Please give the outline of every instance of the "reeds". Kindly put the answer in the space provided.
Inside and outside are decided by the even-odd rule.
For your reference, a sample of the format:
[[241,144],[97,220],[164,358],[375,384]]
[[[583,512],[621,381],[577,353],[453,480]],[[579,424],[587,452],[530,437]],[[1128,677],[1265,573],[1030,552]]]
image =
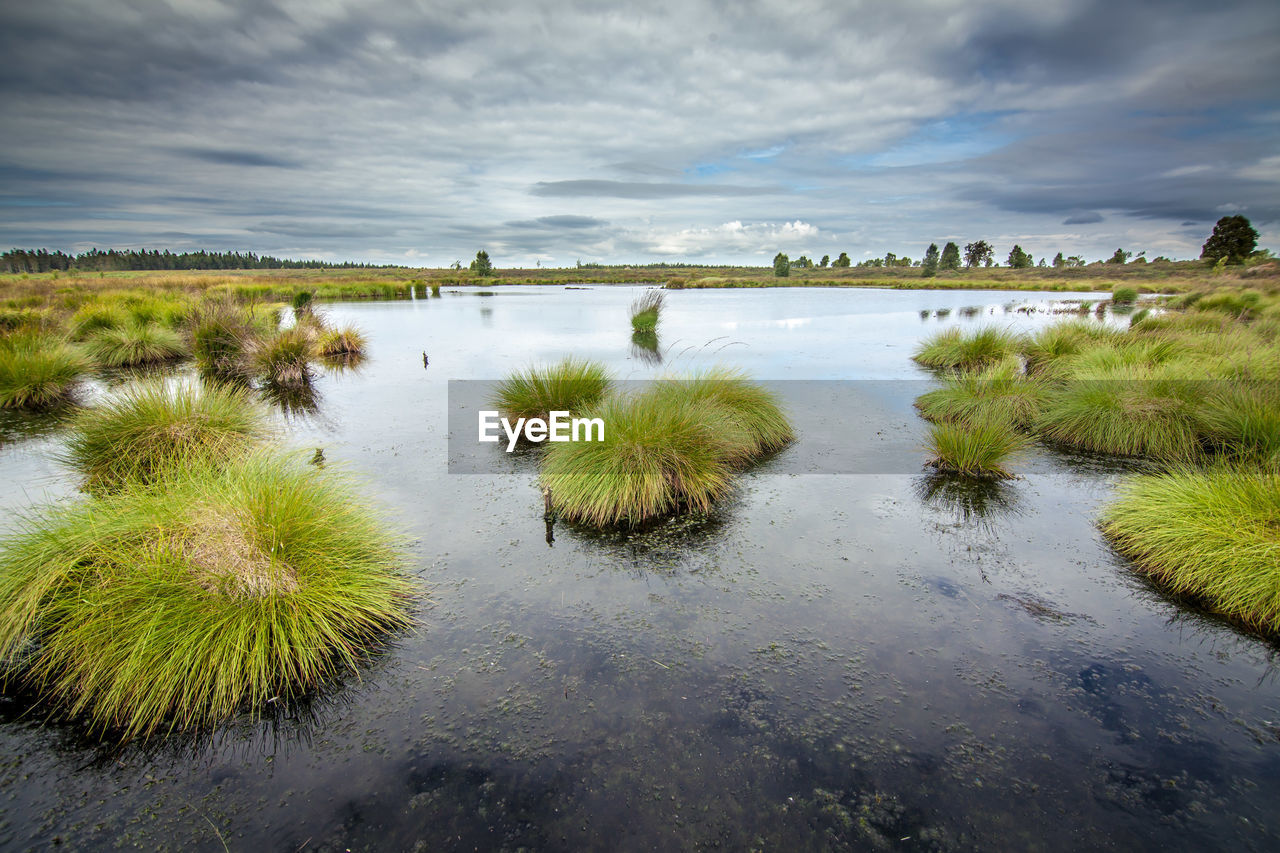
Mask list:
[[515,373],[497,385],[493,394],[493,402],[508,418],[548,418],[551,411],[567,411],[576,414],[598,404],[612,388],[612,381],[605,367],[596,362],[570,357],[554,365],[542,368],[531,367]]
[[62,459],[84,475],[86,490],[96,493],[112,492],[131,484],[150,484],[170,467],[208,464],[234,459],[267,434],[266,412],[244,391],[218,385],[175,385],[154,381],[129,388],[102,405],[84,411],[72,422]]
[[649,290],[632,302],[630,311],[632,328],[634,332],[656,332],[660,319],[665,300],[664,294],[658,290]]
[[1194,596],[1214,611],[1268,634],[1280,633],[1280,473],[1221,468],[1206,470],[1180,469],[1168,473],[1133,477],[1120,486],[1116,500],[1104,510],[1100,527],[1118,550],[1135,560],[1139,568],[1176,593]]
[[291,458],[254,455],[230,464],[186,469],[147,488],[133,488],[76,504],[59,504],[33,516],[0,547],[0,657],[10,661],[9,678],[18,678],[67,715],[86,715],[92,726],[128,737],[215,724],[244,708],[261,709],[268,700],[288,699],[358,665],[362,654],[387,631],[407,624],[411,585],[397,570],[398,553],[380,517],[365,508],[344,479]]

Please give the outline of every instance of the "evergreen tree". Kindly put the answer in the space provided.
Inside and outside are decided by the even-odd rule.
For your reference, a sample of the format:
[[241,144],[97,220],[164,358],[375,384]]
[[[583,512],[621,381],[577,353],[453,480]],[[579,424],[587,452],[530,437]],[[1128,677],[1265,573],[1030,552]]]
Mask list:
[[943,270],[957,271],[960,267],[960,256],[959,249],[956,243],[952,242],[948,242],[944,247],[941,254],[939,267]]
[[1213,262],[1226,258],[1228,264],[1242,263],[1255,249],[1259,235],[1247,218],[1241,215],[1220,217],[1207,241],[1203,244],[1201,258]]
[[939,265],[939,250],[935,243],[931,243],[926,251],[922,264],[922,277],[932,277],[936,276]]
[[1023,251],[1020,246],[1015,244],[1008,256],[1007,261],[1008,266],[1012,268],[1020,269],[1032,267],[1034,262],[1032,256]]
[[775,257],[773,263],[775,277],[788,277],[790,273],[790,260],[786,254],[779,252]]
[[470,269],[475,272],[479,277],[486,277],[492,274],[493,268],[489,256],[485,250],[481,250],[477,252],[476,258],[470,265]]
[[833,262],[832,267],[847,268],[851,266],[851,261],[846,252],[841,252],[837,259]]

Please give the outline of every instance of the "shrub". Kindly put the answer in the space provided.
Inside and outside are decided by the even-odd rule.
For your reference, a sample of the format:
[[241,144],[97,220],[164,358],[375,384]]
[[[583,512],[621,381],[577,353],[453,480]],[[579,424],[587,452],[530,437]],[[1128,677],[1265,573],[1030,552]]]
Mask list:
[[68,400],[75,383],[90,367],[87,359],[60,339],[27,332],[0,339],[0,408],[18,408],[39,409],[48,408]]
[[255,456],[223,467],[190,469],[149,489],[128,489],[110,496],[51,507],[29,519],[22,531],[6,537],[0,558],[0,657],[21,661],[16,675],[66,715],[85,714],[95,730],[116,729],[125,737],[217,724],[245,706],[256,710],[277,697],[287,700],[357,666],[363,653],[387,631],[407,624],[411,585],[397,570],[398,554],[381,520],[366,508],[342,478],[295,460]]
[[1133,477],[1121,485],[1116,500],[1103,511],[1102,530],[1120,552],[1134,559],[1139,568],[1176,593],[1194,596],[1213,610],[1270,635],[1280,632],[1280,473],[1258,472],[1221,468],[1204,471],[1183,469],[1164,474]]
[[555,410],[578,413],[599,403],[611,388],[612,382],[606,369],[599,363],[573,358],[566,358],[556,365],[544,368],[531,367],[523,371],[518,371],[497,385],[494,392],[493,404],[509,418],[548,418],[550,412]]
[[86,477],[86,488],[94,493],[114,491],[130,483],[151,483],[169,467],[211,463],[234,458],[267,433],[266,414],[244,391],[217,385],[176,387],[153,381],[129,389],[102,405],[82,412],[71,427],[62,459]]
[[1026,446],[1026,438],[1007,421],[994,419],[965,424],[944,422],[932,424],[929,430],[926,449],[932,454],[927,464],[943,472],[984,479],[1011,479],[1014,475],[1004,466],[1008,459]]

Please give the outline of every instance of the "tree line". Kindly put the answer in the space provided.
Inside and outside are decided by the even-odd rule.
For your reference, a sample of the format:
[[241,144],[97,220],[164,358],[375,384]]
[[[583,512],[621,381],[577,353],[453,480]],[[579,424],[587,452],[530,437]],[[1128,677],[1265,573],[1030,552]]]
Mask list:
[[41,273],[57,271],[218,270],[264,269],[375,268],[387,266],[352,262],[337,263],[317,260],[290,260],[252,253],[196,251],[192,252],[172,252],[168,250],[100,250],[96,248],[74,255],[58,251],[15,248],[0,255],[0,270],[12,273]]

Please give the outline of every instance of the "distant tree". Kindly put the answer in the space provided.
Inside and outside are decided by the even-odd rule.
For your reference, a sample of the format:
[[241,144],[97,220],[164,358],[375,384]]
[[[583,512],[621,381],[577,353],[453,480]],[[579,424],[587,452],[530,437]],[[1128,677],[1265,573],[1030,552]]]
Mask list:
[[477,252],[476,259],[470,265],[470,269],[475,272],[479,277],[486,277],[492,274],[493,268],[489,256],[485,250],[481,250]]
[[941,253],[939,266],[941,270],[949,270],[954,271],[960,269],[960,253],[957,244],[953,242],[947,242]]
[[1038,267],[1043,268],[1047,267],[1046,260],[1046,259],[1042,257],[1039,261],[1038,266]]
[[1007,265],[1012,268],[1019,269],[1032,267],[1034,262],[1032,256],[1023,251],[1020,246],[1016,244],[1010,252],[1007,259]]
[[788,277],[790,273],[790,260],[786,254],[779,252],[775,257],[773,261],[774,273],[775,277]]
[[983,239],[966,245],[964,253],[966,267],[971,268],[982,265],[990,266],[994,252],[994,248]]
[[818,264],[819,268],[827,268],[830,264],[830,256],[825,254],[824,254]]
[[1062,252],[1060,250],[1054,257],[1052,261],[1052,266],[1055,268],[1061,268],[1065,266],[1065,260]]
[[1077,255],[1068,257],[1064,262],[1066,267],[1084,267],[1086,264],[1082,256]]
[[931,243],[925,253],[922,264],[922,277],[932,277],[936,276],[939,265],[939,251],[936,243]]
[[808,269],[812,269],[814,265],[811,259],[804,255],[800,255],[792,264],[793,267]]
[[1124,265],[1133,254],[1118,247],[1113,256],[1105,262],[1109,264],[1117,264]]
[[841,252],[835,261],[832,262],[832,268],[847,268],[851,266],[851,260],[846,252]]
[[897,257],[895,253],[889,252],[884,256],[884,266],[889,267],[896,266],[897,261]]
[[1201,258],[1213,262],[1226,258],[1228,264],[1241,264],[1255,249],[1259,234],[1244,215],[1220,217],[1207,241],[1203,244]]

